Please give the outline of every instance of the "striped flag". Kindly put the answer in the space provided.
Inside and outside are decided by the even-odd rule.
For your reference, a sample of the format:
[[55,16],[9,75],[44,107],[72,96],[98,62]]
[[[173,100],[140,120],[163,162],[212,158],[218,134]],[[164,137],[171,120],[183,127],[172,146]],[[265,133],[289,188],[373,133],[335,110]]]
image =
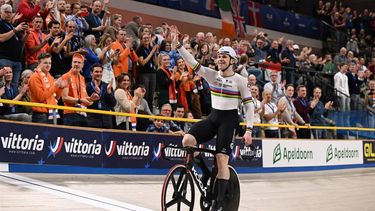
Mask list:
[[246,24],[244,16],[241,16],[240,4],[240,0],[229,0],[231,1],[231,5],[233,17],[233,20],[235,24],[236,33],[238,37],[245,37],[246,33],[246,29],[245,24]]
[[218,0],[219,8],[222,21],[222,33],[227,36],[234,37],[235,37],[235,26],[233,21],[231,5],[230,0]]

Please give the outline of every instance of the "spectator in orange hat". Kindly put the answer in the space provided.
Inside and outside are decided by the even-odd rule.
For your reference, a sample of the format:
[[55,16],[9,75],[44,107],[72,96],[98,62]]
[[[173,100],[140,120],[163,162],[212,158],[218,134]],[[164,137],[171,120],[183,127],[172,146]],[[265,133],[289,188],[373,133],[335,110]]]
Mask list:
[[[93,101],[96,101],[100,99],[99,95],[97,93],[93,93],[90,97],[87,94],[85,80],[83,76],[80,73],[82,70],[84,63],[84,57],[80,54],[77,53],[73,55],[72,64],[72,68],[66,73],[62,76],[62,80],[67,81],[67,86],[63,89],[62,94],[62,98],[65,106],[76,107],[81,108],[85,108],[88,106],[93,104]],[[67,110],[64,110],[64,125],[77,126],[88,126],[87,119],[87,114],[84,112],[79,112]]]

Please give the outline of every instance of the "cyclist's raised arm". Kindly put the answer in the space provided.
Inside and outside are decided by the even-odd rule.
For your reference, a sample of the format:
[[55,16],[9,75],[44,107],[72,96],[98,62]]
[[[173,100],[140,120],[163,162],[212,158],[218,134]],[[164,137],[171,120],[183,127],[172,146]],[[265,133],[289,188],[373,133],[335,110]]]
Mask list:
[[181,57],[184,59],[185,63],[192,67],[193,71],[198,74],[204,78],[208,81],[211,81],[211,79],[216,77],[217,73],[218,72],[214,70],[207,67],[202,66],[198,61],[196,61],[194,57],[179,43],[178,39],[178,35],[179,33],[177,27],[173,26],[171,28],[172,47],[177,49]]
[[214,70],[210,68],[203,66],[197,61],[195,59],[182,45],[176,45],[177,49],[180,55],[189,66],[192,67],[193,71],[204,78],[209,81],[209,79],[213,78],[217,75],[217,71]]

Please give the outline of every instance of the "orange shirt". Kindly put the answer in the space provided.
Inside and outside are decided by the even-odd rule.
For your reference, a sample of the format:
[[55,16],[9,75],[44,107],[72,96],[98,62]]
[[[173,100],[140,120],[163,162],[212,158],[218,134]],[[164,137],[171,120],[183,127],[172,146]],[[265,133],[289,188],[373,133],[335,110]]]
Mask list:
[[53,15],[49,14],[47,16],[45,20],[45,25],[48,26],[49,22],[52,22],[50,21],[55,20],[59,22],[60,24],[61,29],[64,33],[65,31],[65,19],[66,19],[65,15],[64,15],[60,13],[60,21],[56,20]]
[[[66,80],[68,83],[67,87],[69,90],[69,91],[68,95],[74,98],[84,98],[88,97],[88,95],[86,91],[86,86],[84,77],[80,74],[79,73],[76,75],[71,73],[71,69],[70,71],[64,74],[61,79],[64,80]],[[77,107],[77,105],[64,102],[64,105],[67,106],[73,107]],[[76,113],[75,111],[65,110],[64,109],[64,114],[72,113]],[[84,105],[82,106],[86,106],[88,105]]]
[[[195,85],[194,81],[189,77],[192,77],[193,73],[193,70],[188,66],[186,66],[188,70],[189,75],[187,77],[183,77],[181,80],[181,82],[180,86],[184,91],[188,92],[192,91],[192,90]],[[178,71],[177,71],[175,76],[175,80],[177,81],[180,80],[181,73]]]
[[113,67],[115,77],[116,77],[122,73],[128,73],[128,61],[129,57],[134,62],[138,61],[138,57],[135,51],[133,50],[132,52],[129,48],[125,48],[117,41],[116,41],[112,43],[111,49],[114,51],[117,51],[115,50],[120,49],[119,61],[118,64],[114,64]]
[[[55,82],[53,77],[48,73],[47,73],[45,77],[43,76],[36,70],[31,76],[28,82],[30,94],[30,101],[32,102],[48,104],[57,105],[57,103],[56,98],[57,100],[61,96],[61,92],[62,90],[55,87]],[[48,108],[36,107],[32,107],[32,110],[37,112],[48,113]],[[46,77],[48,81],[44,81],[45,79]],[[48,86],[44,85],[48,82]],[[55,97],[55,93],[56,93],[56,97]],[[55,98],[55,99],[54,101],[53,98]]]
[[41,32],[36,32],[36,31],[32,29],[27,39],[25,44],[26,46],[26,64],[30,65],[31,64],[39,62],[37,58],[39,54],[43,53],[47,53],[49,49],[49,44],[47,43],[39,50],[33,53],[30,50],[31,48],[36,46],[40,46],[42,42],[46,39],[46,35],[40,31]]

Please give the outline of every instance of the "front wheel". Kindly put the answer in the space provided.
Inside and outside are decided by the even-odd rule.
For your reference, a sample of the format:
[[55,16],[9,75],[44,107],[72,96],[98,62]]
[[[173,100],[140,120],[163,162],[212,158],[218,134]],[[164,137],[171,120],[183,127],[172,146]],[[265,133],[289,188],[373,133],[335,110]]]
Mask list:
[[191,175],[184,165],[174,165],[168,173],[164,181],[163,187],[162,191],[161,204],[162,211],[173,210],[178,210],[176,211],[185,210],[193,211],[194,207],[195,190],[193,180]]

